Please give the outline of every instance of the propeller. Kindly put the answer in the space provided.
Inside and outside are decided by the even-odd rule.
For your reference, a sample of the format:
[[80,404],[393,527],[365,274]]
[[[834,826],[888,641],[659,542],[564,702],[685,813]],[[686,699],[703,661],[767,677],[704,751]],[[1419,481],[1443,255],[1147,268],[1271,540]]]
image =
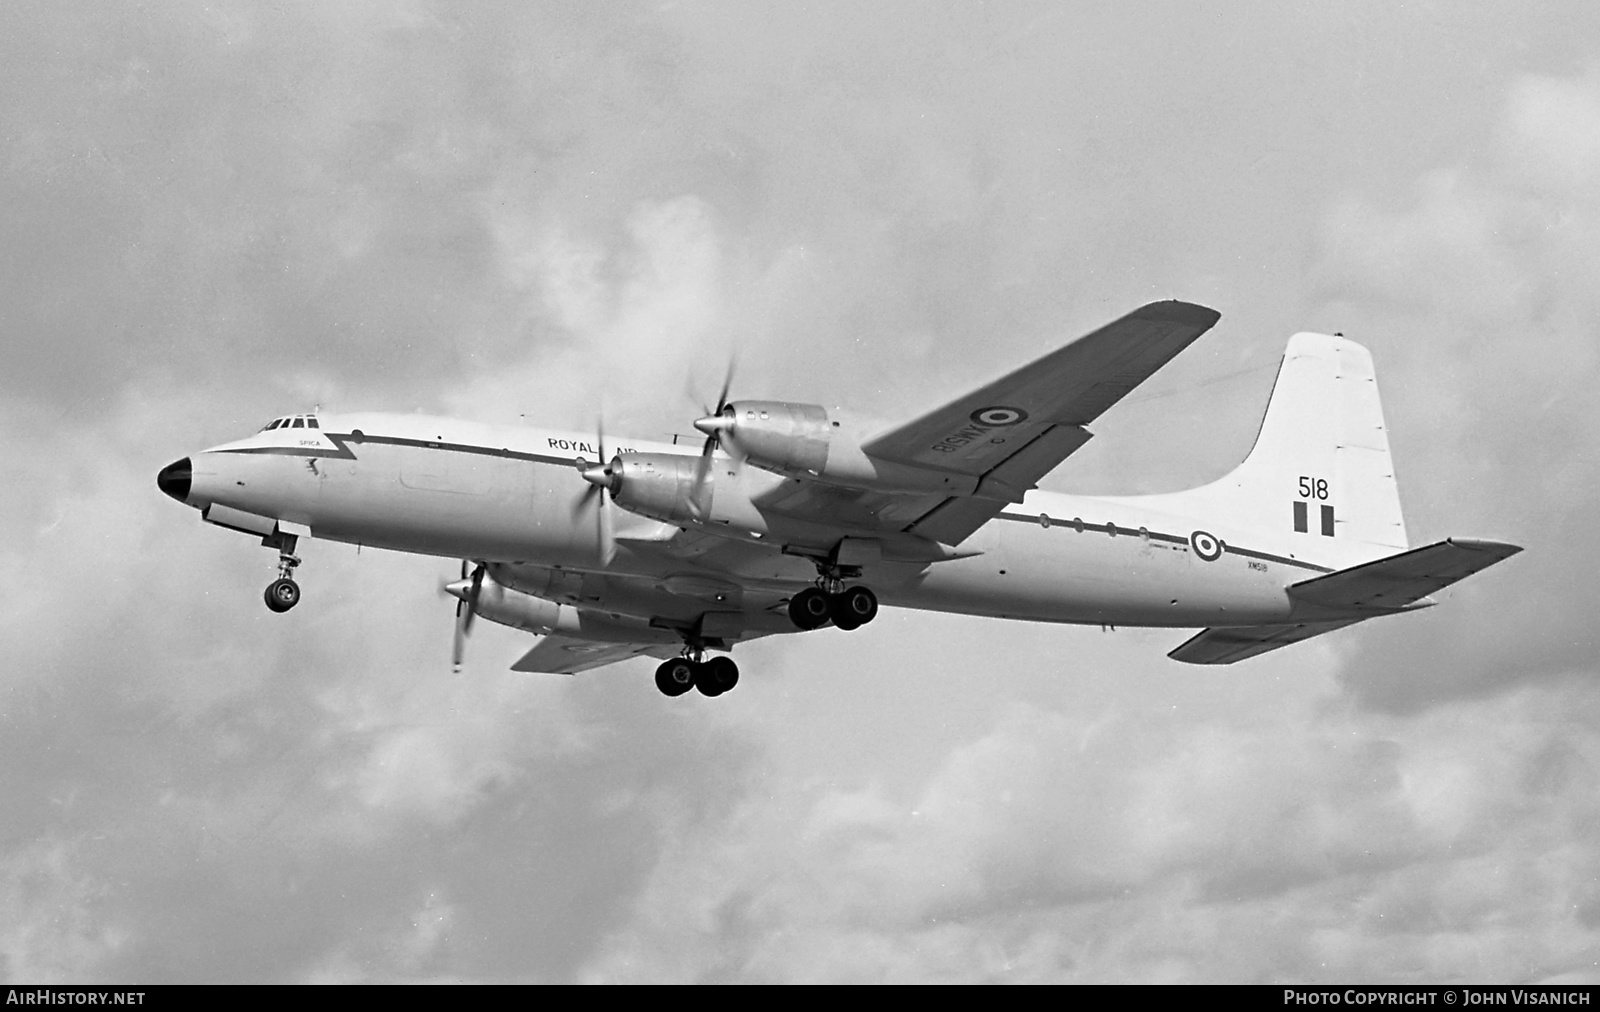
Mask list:
[[460,580],[445,587],[445,591],[457,597],[455,629],[452,653],[453,672],[460,673],[462,666],[466,639],[470,632],[476,614],[486,568],[481,562],[473,569],[469,577],[467,560],[461,560]]
[[734,374],[736,361],[730,357],[715,409],[706,409],[706,416],[693,421],[694,428],[707,436],[696,468],[694,484],[690,499],[691,508],[698,519],[704,519],[709,509],[706,494],[710,487],[709,480],[713,451],[720,448],[738,461],[742,459],[735,446],[723,437],[733,429],[736,416],[729,408],[728,395]]
[[617,484],[616,459],[607,460],[603,418],[597,418],[597,445],[601,462],[592,465],[580,456],[574,462],[582,478],[591,486],[581,494],[572,512],[575,519],[591,502],[595,502],[597,536],[602,567],[609,565],[615,554],[614,520],[606,500],[606,491],[615,493]]

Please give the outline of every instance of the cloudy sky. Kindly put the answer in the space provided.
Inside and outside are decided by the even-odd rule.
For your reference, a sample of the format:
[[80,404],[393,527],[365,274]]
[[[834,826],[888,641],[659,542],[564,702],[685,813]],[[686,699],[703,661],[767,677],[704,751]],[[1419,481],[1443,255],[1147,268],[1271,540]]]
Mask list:
[[[1593,518],[1600,470],[1600,7],[1588,2],[1362,3],[427,4],[9,3],[0,8],[0,517],[0,645],[0,978],[33,981],[1600,981],[1600,710]],[[614,429],[647,437],[685,428],[736,350],[739,392],[906,417],[1153,298],[1213,305],[1221,325],[1097,425],[1098,438],[1045,483],[1067,491],[1160,491],[1215,478],[1247,451],[1285,338],[1297,329],[1342,330],[1374,351],[1413,540],[1477,534],[1527,545],[1525,553],[1443,595],[1443,606],[1214,671],[1165,660],[1184,632],[1058,628],[887,610],[869,629],[764,640],[738,651],[746,680],[720,700],[660,697],[644,661],[571,679],[508,673],[526,638],[481,624],[463,674],[449,674],[451,608],[436,592],[451,563],[308,543],[300,609],[275,617],[260,605],[272,554],[162,497],[153,476],[166,462],[310,407],[430,411],[582,428],[603,405]]]

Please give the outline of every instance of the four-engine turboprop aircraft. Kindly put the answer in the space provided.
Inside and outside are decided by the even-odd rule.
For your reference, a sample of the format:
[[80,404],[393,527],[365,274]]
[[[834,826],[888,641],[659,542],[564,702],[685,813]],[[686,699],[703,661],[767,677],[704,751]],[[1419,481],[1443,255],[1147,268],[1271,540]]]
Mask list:
[[478,562],[447,590],[459,599],[455,661],[474,614],[540,636],[514,670],[573,673],[640,655],[662,658],[655,680],[662,693],[718,695],[736,684],[738,669],[726,653],[743,640],[828,626],[850,631],[874,619],[880,601],[895,606],[1056,623],[1205,628],[1169,653],[1176,661],[1228,664],[1367,619],[1429,606],[1428,595],[1521,550],[1493,541],[1451,539],[1415,549],[1408,545],[1371,359],[1365,348],[1341,336],[1300,333],[1290,339],[1255,446],[1240,467],[1216,482],[1183,492],[1132,497],[1080,496],[1038,491],[1035,483],[1091,438],[1087,425],[1216,323],[1216,311],[1169,300],[1151,304],[906,424],[882,430],[809,404],[726,399],[693,425],[707,437],[700,451],[640,441],[401,414],[296,415],[277,419],[255,434],[181,459],[159,471],[158,487],[214,524],[259,537],[279,554],[279,577],[266,590],[267,607],[282,613],[297,604],[297,542],[310,537]]

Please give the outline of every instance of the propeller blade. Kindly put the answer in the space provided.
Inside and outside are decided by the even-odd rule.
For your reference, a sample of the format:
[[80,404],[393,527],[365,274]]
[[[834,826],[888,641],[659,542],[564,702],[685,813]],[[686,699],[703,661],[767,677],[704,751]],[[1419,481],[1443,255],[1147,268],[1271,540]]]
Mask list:
[[602,488],[596,484],[582,491],[575,500],[571,512],[571,518],[575,521],[579,519],[595,496],[602,493]]
[[730,354],[723,385],[719,394],[716,407],[712,414],[721,415],[728,402],[728,394],[735,374],[736,358]]
[[736,370],[737,358],[730,355],[721,389],[714,409],[706,408],[706,415],[693,423],[693,427],[707,435],[697,465],[690,500],[691,510],[697,519],[704,520],[708,514],[710,505],[709,496],[713,452],[720,448],[742,462],[743,455],[731,450],[732,444],[723,437],[732,427],[734,419],[727,411],[728,397]]
[[457,598],[452,649],[452,670],[458,674],[462,668],[466,638],[470,633],[477,611],[486,567],[480,562],[468,578],[468,562],[463,560],[461,567],[461,578],[444,586],[444,591]]
[[455,624],[452,652],[452,672],[459,674],[462,668],[464,655],[466,634],[464,624],[460,621],[461,609],[458,605],[458,620]]
[[602,494],[601,503],[597,511],[597,533],[601,565],[609,566],[615,555],[615,544],[614,521],[612,514],[614,506],[608,505]]
[[464,620],[461,625],[462,636],[469,634],[477,612],[485,570],[485,566],[480,563],[472,572],[471,583],[466,601]]
[[607,453],[603,410],[596,418],[597,447],[601,458],[601,469],[598,482],[586,471],[585,476],[600,495],[596,512],[597,542],[602,566],[608,566],[615,555],[614,521],[611,512],[611,504],[607,502],[606,489],[611,487],[615,477],[614,460]]
[[708,436],[696,465],[693,487],[690,498],[691,510],[696,519],[703,521],[707,516],[710,504],[707,494],[710,488],[709,478],[713,452],[716,441],[716,434]]

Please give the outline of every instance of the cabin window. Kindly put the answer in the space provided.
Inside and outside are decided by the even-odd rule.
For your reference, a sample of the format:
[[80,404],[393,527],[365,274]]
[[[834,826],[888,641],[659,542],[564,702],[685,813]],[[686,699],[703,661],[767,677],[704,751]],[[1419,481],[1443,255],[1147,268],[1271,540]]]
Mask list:
[[291,428],[304,428],[304,419],[297,417],[292,420]]
[[319,429],[320,427],[318,421],[315,417],[308,417],[306,420],[306,428]]

